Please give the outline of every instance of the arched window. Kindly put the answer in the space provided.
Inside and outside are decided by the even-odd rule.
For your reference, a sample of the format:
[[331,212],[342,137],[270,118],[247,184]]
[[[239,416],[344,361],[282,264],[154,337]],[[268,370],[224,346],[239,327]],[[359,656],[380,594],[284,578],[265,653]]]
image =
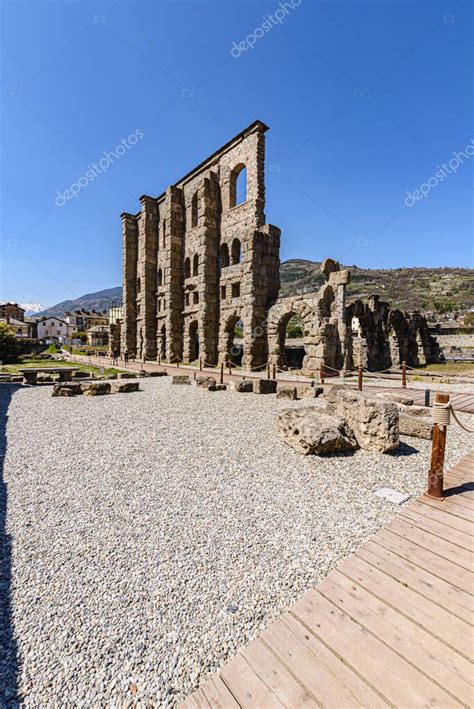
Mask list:
[[160,268],[158,269],[157,278],[157,283],[158,287],[161,287],[163,283],[162,273],[162,269]]
[[188,256],[185,260],[184,265],[184,274],[186,279],[190,277],[191,273],[190,260]]
[[230,265],[229,254],[229,249],[226,243],[222,243],[220,247],[220,268],[224,268]]
[[191,227],[196,227],[198,224],[198,194],[199,193],[195,192],[192,198],[191,207]]
[[237,264],[241,262],[241,244],[239,240],[240,239],[235,238],[232,243],[231,249],[232,263],[233,265]]
[[230,181],[229,206],[232,207],[236,206],[246,201],[247,197],[247,171],[245,165],[241,163],[232,170],[230,177]]
[[198,254],[195,254],[193,260],[193,276],[197,276],[198,275],[199,265],[199,258]]

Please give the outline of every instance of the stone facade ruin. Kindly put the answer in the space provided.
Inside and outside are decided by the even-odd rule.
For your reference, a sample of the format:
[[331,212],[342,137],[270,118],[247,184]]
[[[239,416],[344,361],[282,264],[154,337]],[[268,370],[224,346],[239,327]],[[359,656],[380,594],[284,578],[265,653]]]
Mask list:
[[[140,197],[141,209],[137,214],[122,213],[123,253],[123,320],[113,337],[130,356],[153,361],[198,361],[212,366],[221,362],[240,364],[245,368],[260,368],[268,362],[283,368],[287,365],[285,347],[285,332],[289,319],[297,314],[304,323],[304,349],[303,370],[316,370],[322,364],[337,369],[349,369],[360,362],[370,369],[381,369],[405,360],[411,366],[439,359],[439,349],[422,315],[394,310],[374,296],[367,302],[346,303],[346,287],[351,274],[329,258],[322,265],[326,283],[317,292],[288,298],[279,298],[280,228],[266,223],[264,170],[266,125],[256,121],[158,197]],[[237,341],[236,324],[242,329],[241,342]]]

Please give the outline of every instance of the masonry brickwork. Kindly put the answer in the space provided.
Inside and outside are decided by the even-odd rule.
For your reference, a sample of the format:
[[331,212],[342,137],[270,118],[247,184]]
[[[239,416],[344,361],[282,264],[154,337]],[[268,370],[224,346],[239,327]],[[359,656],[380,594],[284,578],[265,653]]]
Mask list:
[[[329,367],[350,369],[359,362],[374,370],[404,361],[413,366],[419,363],[435,361],[440,357],[436,340],[430,335],[423,315],[394,310],[374,297],[367,302],[346,303],[346,287],[351,274],[329,258],[322,265],[326,282],[318,292],[291,298],[279,298],[280,230],[265,220],[265,134],[268,129],[262,122],[256,121],[158,197],[142,196],[140,213],[122,215],[123,255],[123,320],[120,326],[121,350],[141,359],[175,362],[200,360],[210,365],[229,361],[247,368],[260,368],[267,362],[286,367],[285,332],[290,317],[300,315],[304,324],[304,370],[315,370],[322,362]],[[235,325],[242,327],[242,343],[236,344]],[[246,194],[240,200],[241,182]]]

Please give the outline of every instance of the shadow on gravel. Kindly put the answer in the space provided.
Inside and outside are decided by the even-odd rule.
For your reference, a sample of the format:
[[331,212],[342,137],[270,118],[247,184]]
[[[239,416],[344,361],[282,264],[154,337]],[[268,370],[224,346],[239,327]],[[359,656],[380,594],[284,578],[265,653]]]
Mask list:
[[400,442],[399,447],[389,452],[386,454],[395,457],[404,457],[412,455],[418,454],[420,450],[404,442]]
[[12,709],[20,706],[17,691],[18,658],[12,618],[11,577],[11,570],[12,562],[11,555],[12,541],[6,530],[7,494],[7,488],[4,478],[4,459],[6,454],[7,442],[6,430],[8,417],[8,410],[12,396],[22,386],[13,384],[0,384],[0,707]]

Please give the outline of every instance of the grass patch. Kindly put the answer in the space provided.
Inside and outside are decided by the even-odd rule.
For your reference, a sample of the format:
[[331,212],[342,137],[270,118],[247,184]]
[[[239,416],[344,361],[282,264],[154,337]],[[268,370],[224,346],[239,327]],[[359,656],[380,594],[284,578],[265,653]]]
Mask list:
[[448,375],[451,374],[474,374],[474,364],[467,362],[448,362],[446,363],[435,363],[427,365],[421,365],[416,369],[422,371],[440,373]]
[[[62,367],[74,367],[80,370],[99,375],[100,373],[98,366],[81,364],[69,361],[47,360],[30,360],[13,364],[3,365],[0,369],[2,372],[10,374],[20,374],[20,369],[29,368],[39,368]],[[125,371],[120,369],[112,367],[107,367],[103,370],[105,375],[114,374]]]

